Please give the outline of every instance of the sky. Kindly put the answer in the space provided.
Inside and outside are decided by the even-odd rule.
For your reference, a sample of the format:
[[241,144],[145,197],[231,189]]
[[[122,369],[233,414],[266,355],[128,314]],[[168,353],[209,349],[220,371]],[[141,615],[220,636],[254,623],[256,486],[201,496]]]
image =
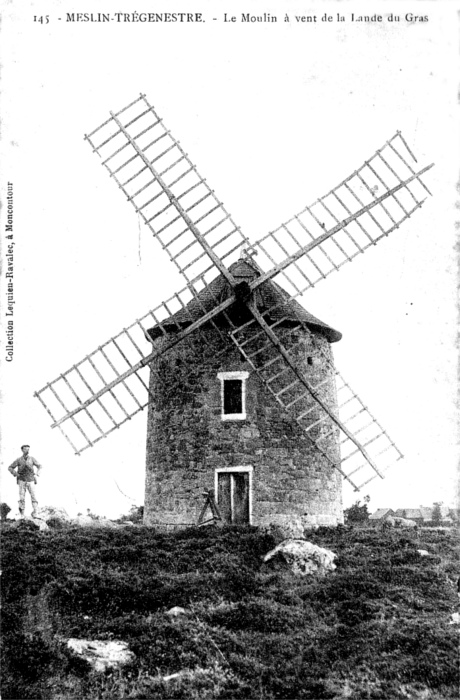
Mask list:
[[[224,12],[201,0],[193,6],[206,20],[198,24],[122,22],[68,22],[61,3],[4,3],[2,37],[2,202],[8,181],[14,185],[14,361],[5,363],[5,267],[1,275],[1,497],[16,510],[16,484],[6,469],[26,442],[43,467],[39,485],[39,503],[64,507],[71,513],[90,511],[114,517],[143,502],[146,426],[146,412],[77,457],[32,394],[109,338],[185,285],[84,141],[84,136],[143,91],[250,240],[258,239],[339,183],[400,128],[421,166],[436,163],[425,179],[433,194],[414,216],[384,241],[303,296],[302,303],[312,313],[343,333],[343,339],[333,346],[337,367],[392,437],[405,456],[383,480],[375,480],[359,496],[344,484],[345,505],[370,494],[369,509],[455,503],[458,458],[456,298],[457,278],[455,184],[458,173],[458,10],[456,2],[376,3],[372,9],[383,16],[382,23],[351,22],[351,13],[369,13],[369,6],[345,2],[268,4],[255,0],[250,3],[251,14],[271,13],[279,22],[241,22],[248,5],[230,4],[237,22],[224,22]],[[4,207],[1,222],[2,265],[6,260]],[[404,16],[415,9],[429,21],[407,21]],[[110,12],[109,3],[92,2],[92,12]],[[317,15],[317,22],[296,22],[299,14]],[[137,4],[136,12],[151,11],[151,6]],[[334,22],[320,21],[327,8]],[[400,15],[400,22],[388,21],[389,13]]]

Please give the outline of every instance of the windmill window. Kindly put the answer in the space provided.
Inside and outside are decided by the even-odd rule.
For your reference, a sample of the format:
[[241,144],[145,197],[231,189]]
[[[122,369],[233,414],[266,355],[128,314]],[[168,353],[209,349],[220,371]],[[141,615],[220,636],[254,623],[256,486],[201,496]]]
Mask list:
[[307,361],[308,365],[313,365],[313,358],[311,357],[307,357]]
[[217,374],[221,384],[221,416],[222,420],[244,420],[246,417],[246,382],[249,372],[221,372]]

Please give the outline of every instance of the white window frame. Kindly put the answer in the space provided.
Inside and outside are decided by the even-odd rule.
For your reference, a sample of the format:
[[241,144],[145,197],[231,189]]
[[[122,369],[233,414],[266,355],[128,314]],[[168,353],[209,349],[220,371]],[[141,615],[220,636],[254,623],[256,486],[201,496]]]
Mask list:
[[[219,372],[217,376],[221,383],[221,418],[223,421],[234,420],[244,420],[247,418],[246,409],[246,381],[249,376],[249,372],[245,371],[230,371],[226,372]],[[242,412],[233,414],[224,414],[224,380],[242,380]]]
[[[214,491],[217,505],[219,505],[218,475],[222,473],[248,473],[249,477],[249,520],[248,524],[252,526],[253,488],[253,468],[252,464],[247,466],[236,466],[225,468],[221,468],[215,469],[215,486]],[[234,510],[233,505],[234,492],[233,481],[231,481],[232,486],[230,493],[232,519]]]

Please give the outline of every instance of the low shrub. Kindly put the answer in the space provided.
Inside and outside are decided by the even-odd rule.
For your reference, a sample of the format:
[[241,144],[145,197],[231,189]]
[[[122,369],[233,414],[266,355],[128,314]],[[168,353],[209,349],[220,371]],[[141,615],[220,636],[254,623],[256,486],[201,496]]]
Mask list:
[[293,609],[262,598],[250,598],[249,600],[241,601],[232,606],[227,605],[215,608],[208,616],[210,624],[214,626],[221,626],[231,630],[242,630],[258,632],[269,634],[288,632],[303,627],[305,622],[302,609]]
[[53,668],[61,664],[61,660],[55,649],[51,648],[38,634],[26,636],[19,631],[9,635],[4,641],[4,646],[2,656],[2,693],[4,698],[18,698],[37,700],[46,697],[43,680],[53,673]]
[[[406,535],[360,529],[324,528],[308,533],[309,540],[337,553],[337,570],[324,578],[296,577],[287,571],[266,572],[261,565],[263,555],[275,545],[272,537],[253,528],[193,528],[175,533],[158,533],[149,528],[94,530],[72,527],[43,533],[25,530],[5,530],[2,551],[3,574],[2,689],[7,698],[65,698],[69,700],[126,698],[261,698],[392,698],[423,697],[450,700],[457,697],[456,627],[448,622],[458,600],[453,583],[460,574],[456,535],[450,532],[425,532],[416,543]],[[135,662],[120,670],[97,675],[56,641],[70,636],[93,639],[121,639],[135,652]],[[187,611],[175,619],[166,613],[175,605]],[[420,557],[417,548],[430,550],[431,557]]]

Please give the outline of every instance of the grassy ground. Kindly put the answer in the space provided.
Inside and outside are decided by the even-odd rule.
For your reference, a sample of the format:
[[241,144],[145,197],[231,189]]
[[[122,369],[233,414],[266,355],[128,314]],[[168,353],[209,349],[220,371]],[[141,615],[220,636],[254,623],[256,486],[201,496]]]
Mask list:
[[[403,533],[324,528],[308,534],[308,539],[337,553],[337,570],[323,579],[296,578],[285,572],[271,572],[261,567],[261,558],[275,543],[256,529],[194,529],[164,535],[142,527],[113,531],[75,528],[45,532],[6,530],[3,534],[3,639],[2,698],[99,699],[137,698],[238,699],[362,698],[444,700],[458,697],[458,625],[449,625],[450,615],[458,609],[455,583],[460,573],[457,535],[452,531],[426,531],[417,540]],[[63,640],[69,637],[126,640],[137,660],[119,672],[91,673],[86,664],[70,656]],[[165,613],[173,606],[184,606],[186,614],[174,619]],[[427,549],[432,556],[422,558],[416,549]],[[179,677],[165,681],[164,676],[182,671]]]

